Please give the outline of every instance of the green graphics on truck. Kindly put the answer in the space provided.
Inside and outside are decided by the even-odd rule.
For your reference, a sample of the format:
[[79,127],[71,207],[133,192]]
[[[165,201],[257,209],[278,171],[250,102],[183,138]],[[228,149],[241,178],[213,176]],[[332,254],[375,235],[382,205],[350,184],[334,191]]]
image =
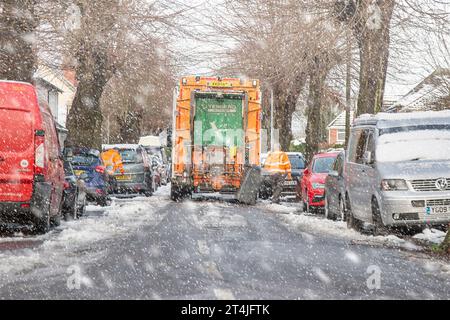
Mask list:
[[201,146],[209,146],[240,147],[244,145],[243,106],[244,96],[239,94],[224,94],[220,97],[215,93],[203,93],[196,94],[195,101],[194,132],[194,145]]

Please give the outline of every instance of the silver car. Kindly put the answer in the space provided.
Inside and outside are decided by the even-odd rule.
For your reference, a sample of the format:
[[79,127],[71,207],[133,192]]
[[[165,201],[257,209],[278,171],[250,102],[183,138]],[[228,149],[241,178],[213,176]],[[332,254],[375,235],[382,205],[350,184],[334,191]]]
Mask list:
[[364,115],[357,119],[353,125],[347,151],[344,174],[346,193],[347,222],[350,227],[358,228],[362,222],[373,223],[375,234],[385,234],[391,226],[419,226],[448,224],[450,220],[450,111],[440,112],[421,112],[405,114],[379,114],[375,116]]

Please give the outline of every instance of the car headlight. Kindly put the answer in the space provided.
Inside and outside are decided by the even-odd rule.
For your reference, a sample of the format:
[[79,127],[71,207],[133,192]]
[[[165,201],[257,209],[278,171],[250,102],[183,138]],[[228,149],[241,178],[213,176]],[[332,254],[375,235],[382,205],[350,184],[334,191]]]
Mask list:
[[315,189],[323,189],[325,188],[325,184],[319,183],[312,183],[312,188]]
[[385,179],[387,180],[382,180],[381,185],[381,189],[384,191],[403,191],[408,190],[408,187],[405,180],[399,179]]

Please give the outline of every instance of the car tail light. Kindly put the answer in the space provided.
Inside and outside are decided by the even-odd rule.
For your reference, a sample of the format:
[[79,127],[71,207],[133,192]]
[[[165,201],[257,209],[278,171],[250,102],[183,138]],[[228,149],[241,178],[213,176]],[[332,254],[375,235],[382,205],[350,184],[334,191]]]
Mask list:
[[69,182],[65,181],[64,184],[64,188],[65,190],[70,188],[70,186]]
[[35,170],[35,175],[44,175],[45,173],[45,131],[43,130],[36,130],[35,135],[35,162],[34,166]]
[[103,166],[97,166],[95,169],[96,172],[103,174],[105,171],[105,167]]
[[24,203],[19,206],[22,208],[30,208],[30,204],[28,203]]

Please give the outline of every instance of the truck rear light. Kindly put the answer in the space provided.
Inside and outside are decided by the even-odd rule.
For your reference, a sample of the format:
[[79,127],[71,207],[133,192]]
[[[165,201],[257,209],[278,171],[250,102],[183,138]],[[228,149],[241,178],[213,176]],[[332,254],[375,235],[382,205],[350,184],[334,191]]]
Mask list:
[[35,161],[34,166],[36,175],[43,175],[45,170],[45,132],[42,130],[36,130],[35,135]]
[[106,168],[103,166],[97,166],[95,169],[95,171],[102,174],[104,173]]

